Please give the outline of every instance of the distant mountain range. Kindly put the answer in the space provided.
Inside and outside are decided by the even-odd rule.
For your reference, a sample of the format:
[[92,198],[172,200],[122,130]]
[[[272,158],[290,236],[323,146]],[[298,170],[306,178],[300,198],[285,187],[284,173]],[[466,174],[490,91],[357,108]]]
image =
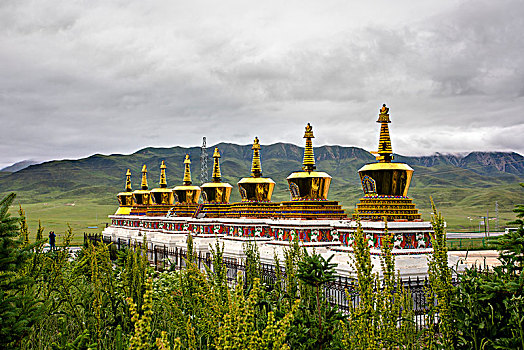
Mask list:
[[[159,177],[159,166],[162,160],[166,161],[168,184],[171,188],[182,183],[183,161],[186,153],[191,154],[193,183],[200,184],[200,147],[185,148],[175,147],[170,148],[146,148],[129,155],[114,154],[110,155],[97,154],[84,159],[53,161],[31,165],[16,172],[14,166],[4,169],[0,176],[0,194],[15,191],[22,202],[31,203],[61,199],[90,198],[97,204],[116,204],[116,194],[123,189],[126,169],[131,169],[134,190],[139,187],[141,176],[140,171],[143,164],[147,164],[149,188],[157,187]],[[396,156],[394,161],[408,163],[415,171],[409,194],[420,209],[428,207],[430,194],[439,206],[455,206],[482,207],[498,201],[500,205],[509,208],[524,200],[517,184],[524,181],[524,156],[513,152],[473,152],[464,156],[440,154],[420,157]],[[351,209],[362,195],[357,171],[362,166],[375,160],[370,153],[360,148],[336,146],[322,146],[314,149],[317,169],[329,173],[333,178],[329,198],[340,202]],[[261,154],[263,175],[272,178],[277,183],[274,195],[274,201],[289,199],[286,178],[291,172],[301,170],[303,148],[292,144],[277,143],[270,145],[262,146]],[[235,185],[232,201],[240,200],[236,186],[239,179],[250,175],[252,151],[250,145],[244,146],[221,142],[218,146],[221,153],[221,170],[224,181]],[[208,151],[208,168],[211,177],[213,146]]]
[[26,168],[31,165],[38,164],[38,162],[30,160],[25,160],[18,162],[2,169],[0,169],[0,172],[16,172],[25,168]]

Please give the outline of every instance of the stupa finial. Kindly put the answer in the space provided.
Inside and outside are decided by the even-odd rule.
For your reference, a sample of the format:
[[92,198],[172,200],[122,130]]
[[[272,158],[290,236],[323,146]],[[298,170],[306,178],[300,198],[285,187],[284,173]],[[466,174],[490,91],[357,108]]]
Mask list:
[[381,123],[383,122],[390,123],[389,116],[389,108],[385,105],[387,104],[383,104],[383,105],[379,111],[379,118],[377,122]]
[[126,176],[126,181],[125,192],[130,192],[132,191],[131,182],[131,174],[130,169],[127,169]]
[[164,160],[162,160],[162,162],[160,166],[160,178],[159,182],[160,188],[166,188],[167,186],[166,174],[165,169],[166,171],[166,166]]
[[379,112],[379,117],[377,122],[381,124],[379,141],[378,152],[373,152],[378,155],[376,157],[378,161],[384,163],[393,161],[391,141],[389,131],[388,123],[390,123],[389,114],[389,108],[384,103]]
[[219,151],[217,147],[216,147],[214,151],[213,158],[214,158],[213,175],[212,173],[213,182],[221,182],[221,174],[219,160],[221,156]]
[[147,176],[147,170],[146,165],[143,165],[142,172],[142,179],[141,188],[142,190],[146,190],[148,189]]
[[254,142],[252,147],[253,153],[252,166],[251,173],[252,177],[253,177],[257,178],[262,176],[261,164],[260,155],[260,146],[258,137],[255,137]]
[[312,127],[309,122],[305,128],[305,131],[304,138],[306,138],[306,144],[304,153],[303,164],[303,170],[306,171],[310,172],[316,169],[313,149],[312,142],[312,138],[314,138],[313,131],[312,132]]
[[185,169],[184,172],[183,184],[187,186],[191,185],[192,184],[190,168],[191,160],[190,162],[189,154],[186,154],[186,156],[184,162]]

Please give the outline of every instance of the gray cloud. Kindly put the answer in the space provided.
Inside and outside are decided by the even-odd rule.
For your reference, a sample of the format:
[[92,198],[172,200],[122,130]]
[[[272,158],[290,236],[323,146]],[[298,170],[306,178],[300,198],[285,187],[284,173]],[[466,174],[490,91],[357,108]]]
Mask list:
[[0,140],[0,167],[22,159],[74,158],[97,153],[125,153],[149,146],[197,145],[205,134],[210,144],[225,141],[248,144],[256,133],[265,144],[282,141],[302,144],[302,127],[307,122],[314,124],[317,144],[343,144],[375,149],[379,130],[375,121],[378,108],[384,101],[391,106],[393,146],[397,153],[420,154],[477,150],[511,150],[524,153],[521,138],[523,126],[521,114],[524,96],[523,18],[524,2],[519,0],[475,1],[378,1],[366,5],[340,1],[324,3],[302,1],[249,3],[244,1],[145,2],[141,1],[120,1],[38,2],[18,0],[0,3],[0,117],[4,131]]

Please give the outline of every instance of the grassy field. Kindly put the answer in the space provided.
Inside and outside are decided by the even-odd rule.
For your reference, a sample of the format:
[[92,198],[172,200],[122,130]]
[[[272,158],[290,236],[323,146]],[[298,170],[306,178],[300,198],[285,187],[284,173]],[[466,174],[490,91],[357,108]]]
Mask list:
[[[118,205],[105,205],[95,204],[87,200],[78,200],[73,203],[65,201],[55,201],[46,203],[24,204],[21,206],[26,212],[31,239],[34,239],[38,225],[39,219],[45,230],[46,236],[49,231],[54,231],[57,236],[57,244],[61,244],[61,238],[66,230],[68,224],[72,227],[75,234],[73,244],[81,244],[83,241],[83,233],[100,233],[110,221],[108,215],[114,214]],[[18,216],[19,205],[17,204],[11,207],[10,212],[14,215]]]
[[[447,230],[450,232],[479,232],[479,223],[484,220],[480,218],[486,216],[486,210],[478,208],[450,207],[441,208],[436,208],[441,212],[447,223]],[[515,220],[515,213],[513,213],[512,208],[510,209],[499,210],[499,230],[502,232],[509,222]],[[496,227],[495,212],[494,207],[489,214],[490,219],[489,224],[490,231],[495,231]],[[429,209],[423,209],[421,211],[424,220],[430,220],[431,214]],[[480,232],[484,232],[484,225],[480,225]]]
[[459,239],[448,239],[447,244],[448,249],[452,251],[457,250],[478,250],[493,249],[491,245],[493,238],[463,238]]

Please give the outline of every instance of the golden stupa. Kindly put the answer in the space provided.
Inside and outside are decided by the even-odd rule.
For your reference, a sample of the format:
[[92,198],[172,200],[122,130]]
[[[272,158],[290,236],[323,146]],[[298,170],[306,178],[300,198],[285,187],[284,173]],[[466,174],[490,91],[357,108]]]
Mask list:
[[201,185],[204,207],[202,210],[207,217],[219,217],[227,214],[230,206],[229,202],[232,190],[232,186],[228,183],[221,182],[221,175],[219,159],[221,158],[218,148],[215,148],[213,156],[214,160],[213,172],[212,177],[212,181]]
[[130,169],[127,169],[126,176],[126,183],[124,191],[117,194],[117,196],[119,203],[119,207],[114,215],[129,215],[131,211],[133,204],[133,194],[131,186],[131,174]]
[[312,127],[308,122],[305,132],[304,137],[306,140],[303,162],[303,171],[299,172],[295,172],[288,176],[287,179],[292,198],[292,200],[323,200],[327,199],[329,188],[331,181],[331,176],[324,172],[315,171],[316,168],[312,143],[312,138],[314,138]]
[[383,220],[385,216],[389,221],[396,220],[417,220],[421,217],[411,200],[407,196],[409,187],[413,173],[413,169],[405,163],[392,163],[393,155],[388,124],[391,122],[389,118],[389,108],[384,104],[380,110],[377,122],[381,124],[378,151],[371,153],[375,154],[378,162],[364,165],[359,171],[362,187],[364,192],[364,196],[357,205],[357,211],[360,218],[371,220]]
[[254,202],[267,202],[271,201],[271,197],[274,189],[275,183],[271,178],[266,178],[262,177],[262,173],[260,155],[260,146],[258,137],[255,138],[252,148],[253,152],[253,156],[251,173],[251,177],[242,178],[238,183],[239,191],[243,202],[251,201]]
[[346,215],[337,201],[328,201],[327,197],[332,177],[324,172],[316,171],[316,169],[312,140],[314,138],[312,126],[308,123],[305,129],[304,137],[306,140],[306,144],[304,152],[302,171],[293,173],[287,177],[289,188],[291,195],[291,201],[283,201],[281,207],[281,217],[318,218],[324,219],[329,218],[342,218]]
[[262,177],[262,172],[260,154],[260,146],[258,137],[255,137],[252,148],[253,152],[251,177],[242,178],[238,183],[238,188],[241,196],[242,202],[234,203],[231,208],[229,217],[255,217],[259,218],[270,217],[275,217],[279,215],[279,211],[280,203],[275,203],[271,202],[272,194],[276,183],[270,178]]
[[160,166],[160,172],[159,187],[151,190],[151,195],[152,205],[148,209],[148,216],[165,216],[171,207],[172,207],[174,198],[173,191],[167,187],[166,170],[166,166],[163,160]]
[[146,215],[148,206],[152,204],[150,192],[148,189],[147,176],[147,170],[146,165],[143,165],[142,174],[141,189],[133,191],[133,207],[131,211],[131,215]]
[[188,154],[186,154],[184,162],[184,170],[183,185],[174,187],[173,191],[175,196],[175,205],[173,208],[173,215],[178,216],[192,216],[198,206],[198,201],[200,197],[201,192],[201,188],[198,186],[192,185],[190,166],[191,162]]

